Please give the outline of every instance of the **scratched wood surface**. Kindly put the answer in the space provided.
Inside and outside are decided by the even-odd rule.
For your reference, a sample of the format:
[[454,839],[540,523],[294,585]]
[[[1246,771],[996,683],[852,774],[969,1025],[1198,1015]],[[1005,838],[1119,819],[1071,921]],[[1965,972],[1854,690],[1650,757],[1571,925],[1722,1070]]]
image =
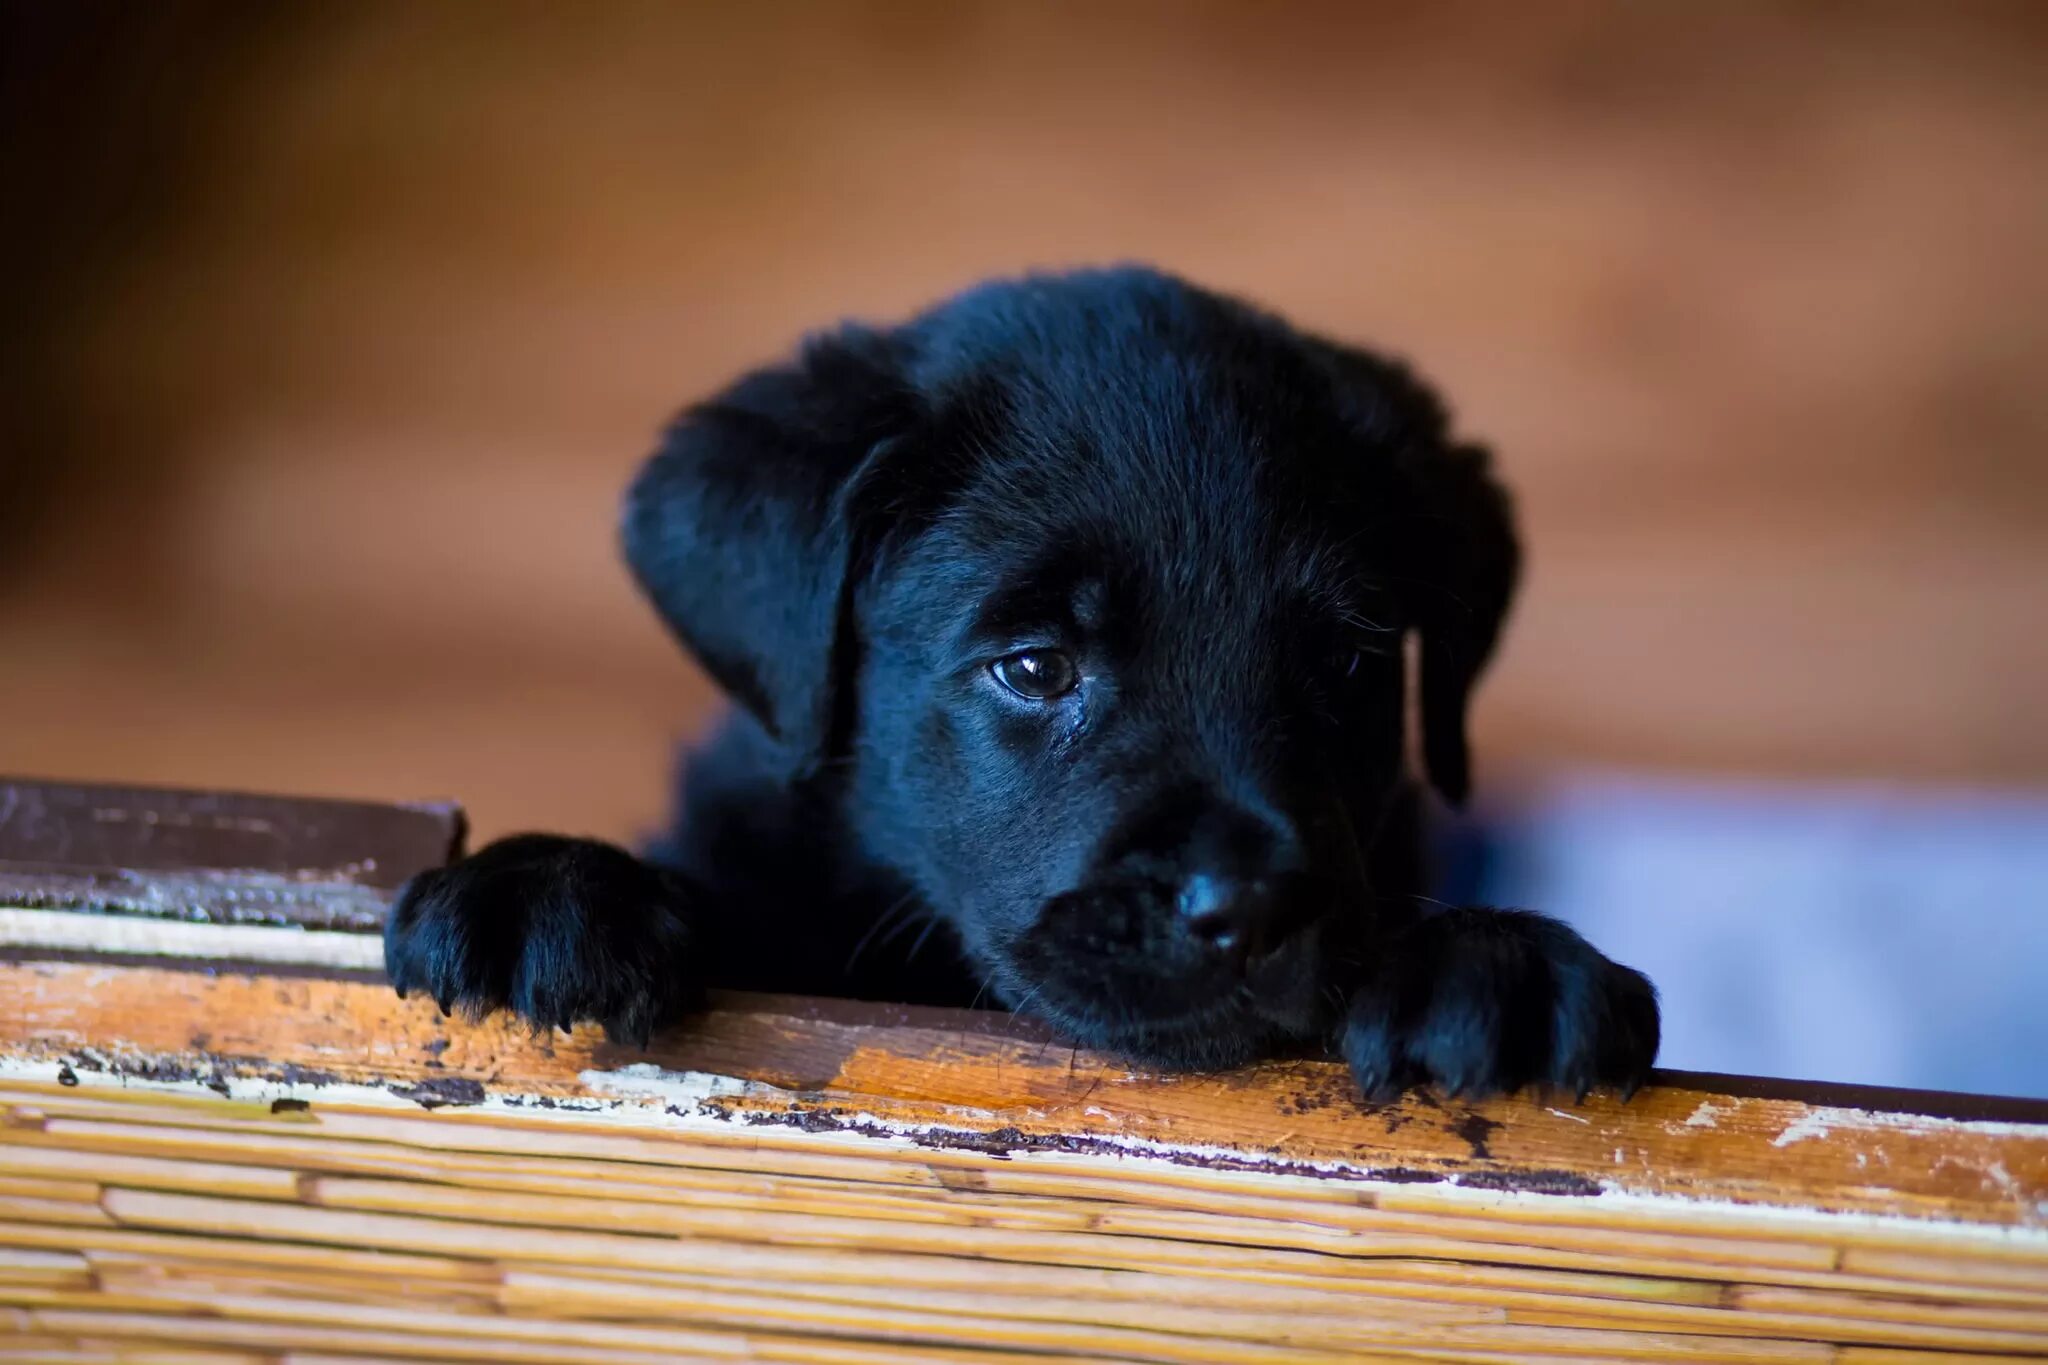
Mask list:
[[1769,1360],[1865,1362],[2048,1357],[2048,1114],[2035,1104],[1779,1086],[1669,1074],[1634,1099],[1356,1102],[1339,1067],[1302,1061],[1211,1077],[1141,1075],[1001,1016],[738,996],[640,1054],[586,1029],[539,1038],[502,1020],[471,1024],[367,981],[56,961],[0,964],[0,1321],[7,1351],[50,1359],[345,1359],[938,1361]]

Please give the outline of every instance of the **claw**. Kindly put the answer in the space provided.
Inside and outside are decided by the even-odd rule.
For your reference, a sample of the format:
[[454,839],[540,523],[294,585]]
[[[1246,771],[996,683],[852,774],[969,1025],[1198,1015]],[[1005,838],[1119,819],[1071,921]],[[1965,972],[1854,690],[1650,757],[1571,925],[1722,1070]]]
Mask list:
[[441,1014],[444,1018],[452,1016],[452,996],[436,996],[436,1001]]

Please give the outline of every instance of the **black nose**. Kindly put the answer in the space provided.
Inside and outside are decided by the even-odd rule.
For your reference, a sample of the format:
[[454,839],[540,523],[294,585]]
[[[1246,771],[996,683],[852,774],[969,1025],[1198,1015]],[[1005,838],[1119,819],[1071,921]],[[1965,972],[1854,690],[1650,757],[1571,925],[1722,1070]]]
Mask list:
[[1268,948],[1275,917],[1276,900],[1271,884],[1263,878],[1248,878],[1198,872],[1184,882],[1179,894],[1179,910],[1188,932],[1206,947],[1227,957],[1250,958]]

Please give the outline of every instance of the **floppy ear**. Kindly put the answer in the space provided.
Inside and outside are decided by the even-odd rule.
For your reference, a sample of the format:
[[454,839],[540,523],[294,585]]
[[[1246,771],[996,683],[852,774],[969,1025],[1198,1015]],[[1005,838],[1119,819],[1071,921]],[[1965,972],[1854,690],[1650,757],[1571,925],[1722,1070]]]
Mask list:
[[887,334],[849,326],[810,341],[793,363],[758,370],[680,416],[627,491],[622,522],[623,552],[645,595],[706,671],[802,765],[820,758],[835,718],[836,700],[854,662],[844,626],[860,533],[850,496],[879,451],[911,427],[917,408],[902,373],[897,342]]
[[1409,611],[1419,637],[1419,705],[1423,753],[1430,780],[1447,802],[1462,804],[1471,788],[1467,716],[1472,689],[1492,654],[1519,576],[1520,553],[1507,494],[1491,475],[1488,452],[1474,445],[1440,445],[1408,452],[1402,463],[1419,508],[1408,547]]
[[1310,353],[1332,381],[1343,421],[1372,454],[1375,473],[1391,466],[1392,482],[1376,487],[1396,505],[1386,514],[1397,588],[1410,627],[1419,637],[1419,709],[1423,757],[1431,783],[1448,802],[1462,805],[1471,787],[1466,719],[1471,692],[1493,651],[1519,576],[1520,554],[1508,495],[1493,477],[1485,449],[1450,440],[1448,418],[1437,395],[1402,365],[1357,349],[1313,341]]

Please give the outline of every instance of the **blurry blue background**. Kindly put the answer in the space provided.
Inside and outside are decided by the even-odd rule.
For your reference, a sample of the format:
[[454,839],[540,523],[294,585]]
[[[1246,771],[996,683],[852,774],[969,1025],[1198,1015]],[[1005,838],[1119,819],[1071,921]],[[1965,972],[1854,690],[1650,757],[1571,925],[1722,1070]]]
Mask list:
[[1457,898],[1547,909],[1571,921],[1609,955],[1645,971],[1660,988],[1664,1012],[1663,1065],[1679,1068],[2048,1097],[2048,912],[2048,797],[1856,784],[1720,781],[1584,772],[1566,774],[1461,828],[1450,869]]

